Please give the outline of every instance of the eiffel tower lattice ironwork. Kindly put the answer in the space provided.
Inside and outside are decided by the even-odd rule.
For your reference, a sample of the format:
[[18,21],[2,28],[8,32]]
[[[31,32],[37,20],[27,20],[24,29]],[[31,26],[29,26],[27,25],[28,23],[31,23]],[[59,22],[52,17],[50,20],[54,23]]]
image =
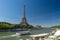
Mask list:
[[[26,19],[26,4],[24,3],[24,11],[23,11],[23,17],[22,18],[21,24],[25,25],[28,24]],[[25,2],[25,1],[24,1]]]

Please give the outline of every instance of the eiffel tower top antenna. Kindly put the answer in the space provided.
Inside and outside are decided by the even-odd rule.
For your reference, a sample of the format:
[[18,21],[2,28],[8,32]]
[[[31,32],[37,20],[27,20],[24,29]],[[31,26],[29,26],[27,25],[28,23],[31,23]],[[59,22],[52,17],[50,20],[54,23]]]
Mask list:
[[26,6],[26,0],[24,0],[24,17],[26,17],[25,13],[26,15],[26,8],[25,10]]

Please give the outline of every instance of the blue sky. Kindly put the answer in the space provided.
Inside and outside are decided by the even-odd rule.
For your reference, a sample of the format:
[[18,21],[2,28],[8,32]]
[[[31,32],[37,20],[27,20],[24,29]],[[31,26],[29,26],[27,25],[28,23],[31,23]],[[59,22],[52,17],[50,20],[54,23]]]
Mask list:
[[[26,15],[28,23],[34,25],[38,25],[47,26],[60,25],[60,0],[26,0]],[[0,0],[0,22],[3,21],[3,22],[6,21],[4,22],[15,23],[13,24],[17,23],[20,23],[21,21],[22,16],[23,14],[23,10],[24,0]]]

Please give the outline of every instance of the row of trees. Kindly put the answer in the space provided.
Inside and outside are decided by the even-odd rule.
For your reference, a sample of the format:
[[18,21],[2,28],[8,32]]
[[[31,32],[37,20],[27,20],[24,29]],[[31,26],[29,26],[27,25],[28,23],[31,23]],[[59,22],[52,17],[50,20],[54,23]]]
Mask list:
[[57,26],[53,26],[50,28],[60,28],[60,25],[55,25]]
[[[29,24],[25,25],[19,24],[13,24],[6,22],[0,22],[0,28],[3,29],[8,29],[19,28],[30,28],[41,29],[42,27],[38,25],[34,26],[33,26]],[[60,25],[55,25],[57,26],[53,26],[50,28],[60,28]]]
[[28,24],[27,25],[17,24],[13,24],[6,22],[0,22],[0,28],[8,29],[17,28],[33,28],[33,26]]

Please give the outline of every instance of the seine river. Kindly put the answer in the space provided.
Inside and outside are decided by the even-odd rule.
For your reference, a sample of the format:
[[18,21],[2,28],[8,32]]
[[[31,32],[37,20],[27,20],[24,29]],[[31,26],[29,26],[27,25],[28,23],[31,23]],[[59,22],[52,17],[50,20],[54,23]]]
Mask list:
[[[51,32],[53,30],[48,28],[47,29],[43,29],[37,30],[32,30],[30,31],[31,35],[36,34],[47,33]],[[0,32],[0,37],[12,35],[16,34],[16,32]],[[0,40],[15,40],[19,39],[15,36],[16,37],[10,37],[6,38],[8,37],[4,38],[0,38]],[[19,38],[26,38],[30,36],[28,35],[24,35]]]

